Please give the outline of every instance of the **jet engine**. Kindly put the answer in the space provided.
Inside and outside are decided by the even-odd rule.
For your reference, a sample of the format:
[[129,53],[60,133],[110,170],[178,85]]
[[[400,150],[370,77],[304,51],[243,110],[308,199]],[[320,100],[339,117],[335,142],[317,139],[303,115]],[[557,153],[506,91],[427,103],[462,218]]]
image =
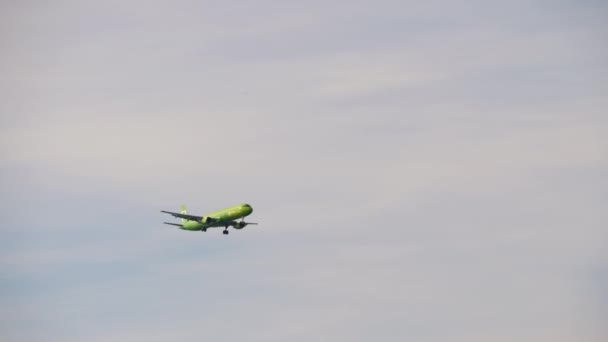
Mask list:
[[242,221],[236,222],[231,225],[236,229],[241,229],[247,226],[248,224],[248,223]]
[[202,217],[201,222],[206,224],[215,222],[216,220],[210,217]]

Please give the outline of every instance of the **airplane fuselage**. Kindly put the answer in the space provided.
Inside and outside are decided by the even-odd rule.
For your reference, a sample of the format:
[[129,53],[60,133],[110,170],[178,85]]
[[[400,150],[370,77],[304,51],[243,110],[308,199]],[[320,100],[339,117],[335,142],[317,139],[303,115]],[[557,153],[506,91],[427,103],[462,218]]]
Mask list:
[[[203,220],[199,221],[186,220],[182,224],[181,230],[199,231],[214,227],[225,227],[233,224],[236,220],[241,219],[251,214],[253,210],[251,206],[247,204],[240,204],[211,213],[203,217]],[[208,217],[213,218],[215,222],[206,223],[204,219]]]

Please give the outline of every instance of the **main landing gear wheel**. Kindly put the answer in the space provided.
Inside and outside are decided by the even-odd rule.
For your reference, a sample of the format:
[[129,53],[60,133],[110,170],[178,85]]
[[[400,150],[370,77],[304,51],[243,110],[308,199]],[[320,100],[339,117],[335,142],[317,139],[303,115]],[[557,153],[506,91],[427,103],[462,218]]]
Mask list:
[[207,230],[208,229],[204,228],[200,230],[203,232],[206,232]]
[[229,231],[228,230],[224,230],[223,233],[224,235],[228,235],[229,233]]

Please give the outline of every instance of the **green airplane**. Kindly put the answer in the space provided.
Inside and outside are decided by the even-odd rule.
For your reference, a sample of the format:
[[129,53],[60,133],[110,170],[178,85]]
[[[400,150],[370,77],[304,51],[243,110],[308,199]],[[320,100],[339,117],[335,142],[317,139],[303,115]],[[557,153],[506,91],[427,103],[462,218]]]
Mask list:
[[[181,212],[179,213],[164,211],[160,211],[169,214],[177,218],[181,218],[181,224],[163,222],[166,224],[176,226],[183,230],[194,231],[201,231],[205,232],[209,228],[224,227],[223,234],[226,235],[229,233],[228,228],[230,225],[236,229],[241,229],[249,225],[257,225],[257,223],[249,223],[244,221],[244,218],[252,213],[253,209],[249,204],[240,204],[211,213],[204,216],[196,216],[188,214],[185,205],[180,206]],[[240,222],[236,220],[241,219]]]

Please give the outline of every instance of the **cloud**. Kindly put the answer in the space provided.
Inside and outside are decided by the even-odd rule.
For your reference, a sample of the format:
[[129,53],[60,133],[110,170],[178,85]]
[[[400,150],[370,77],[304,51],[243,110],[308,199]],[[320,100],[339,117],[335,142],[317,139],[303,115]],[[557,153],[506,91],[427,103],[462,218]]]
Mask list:
[[[11,16],[3,15],[0,108],[0,187],[2,303],[0,335],[9,340],[158,340],[196,338],[231,340],[446,340],[605,340],[596,292],[606,260],[604,198],[608,143],[605,138],[605,48],[599,43],[605,27],[604,6],[564,3],[548,8],[540,2],[474,3],[333,2],[229,4],[210,1],[202,3],[60,3],[49,6],[28,2],[9,4]],[[160,225],[164,217],[157,211],[187,203],[192,213],[204,213],[245,200],[256,208],[251,219],[262,224],[223,236],[217,231],[191,234]]]

